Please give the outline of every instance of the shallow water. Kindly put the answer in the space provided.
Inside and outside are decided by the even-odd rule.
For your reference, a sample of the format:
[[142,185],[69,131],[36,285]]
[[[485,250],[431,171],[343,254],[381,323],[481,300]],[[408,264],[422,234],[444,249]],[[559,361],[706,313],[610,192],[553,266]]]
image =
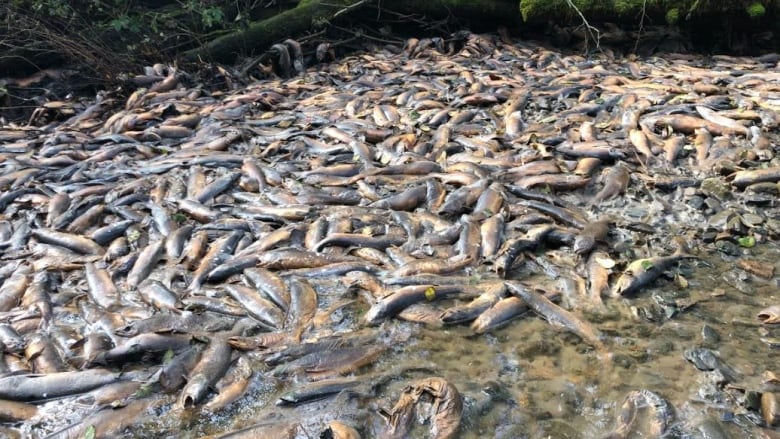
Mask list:
[[[778,352],[761,341],[756,313],[780,299],[777,279],[767,280],[750,276],[738,287],[751,293],[744,293],[724,279],[741,270],[734,268],[734,261],[703,249],[700,261],[689,262],[671,272],[684,272],[689,286],[683,290],[667,279],[658,282],[634,299],[607,300],[608,314],[595,326],[603,331],[613,358],[604,360],[576,336],[556,330],[531,312],[488,334],[475,336],[467,326],[432,328],[409,322],[389,321],[383,329],[407,333],[410,341],[403,347],[391,349],[376,365],[363,369],[368,373],[403,367],[423,367],[431,371],[410,372],[382,387],[373,395],[342,395],[292,408],[272,407],[276,398],[287,390],[287,386],[264,379],[255,379],[254,390],[227,414],[199,420],[185,437],[231,430],[256,423],[260,419],[284,419],[301,425],[296,438],[309,437],[333,419],[350,420],[363,427],[364,437],[373,437],[370,429],[384,426],[376,409],[391,407],[408,380],[431,375],[443,377],[456,385],[464,398],[464,413],[460,437],[594,438],[607,436],[614,428],[620,406],[627,392],[643,388],[661,395],[675,408],[676,416],[666,437],[705,438],[699,428],[702,423],[716,423],[729,438],[760,438],[760,428],[745,419],[745,410],[735,398],[744,391],[761,391],[761,373],[776,370]],[[683,357],[684,350],[701,346],[711,349],[741,377],[730,385],[737,389],[726,393]],[[661,322],[650,322],[633,315],[631,308],[657,307],[656,294],[669,300],[695,298],[701,302]],[[776,267],[780,250],[773,243],[742,251],[751,258]],[[705,325],[715,332],[720,341],[704,340],[701,333]],[[425,438],[427,429],[419,428],[415,433]],[[538,276],[540,284],[550,280]]]

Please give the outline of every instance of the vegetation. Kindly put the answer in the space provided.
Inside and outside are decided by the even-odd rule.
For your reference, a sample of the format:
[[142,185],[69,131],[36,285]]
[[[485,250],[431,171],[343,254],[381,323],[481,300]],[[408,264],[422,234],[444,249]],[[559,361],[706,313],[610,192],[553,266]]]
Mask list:
[[605,19],[633,19],[643,12],[649,16],[656,17],[664,17],[667,22],[678,22],[680,11],[684,11],[684,17],[688,20],[697,16],[720,15],[735,13],[739,15],[747,15],[754,18],[764,16],[768,8],[776,10],[780,7],[780,0],[623,0],[520,0],[519,7],[524,20],[529,23],[538,20],[548,20],[555,15],[563,16],[573,20],[576,16],[575,8],[580,10],[585,16],[598,17]]
[[[241,56],[256,56],[287,37],[306,41],[309,47],[317,41],[398,41],[388,36],[412,27],[437,36],[446,36],[461,28],[494,31],[501,25],[516,33],[544,30],[553,23],[555,28],[585,25],[588,35],[596,35],[605,23],[619,23],[641,33],[644,26],[670,25],[695,31],[699,25],[708,36],[726,34],[731,45],[731,33],[741,27],[750,32],[780,32],[780,0],[399,0],[391,3],[374,0],[97,0],[75,2],[64,0],[8,0],[0,3],[0,15],[7,17],[0,29],[0,76],[29,74],[57,63],[80,63],[96,82],[118,77],[119,73],[139,70],[140,66],[168,60],[233,62]],[[713,22],[722,22],[725,32],[711,32]],[[568,45],[570,38],[561,40]]]

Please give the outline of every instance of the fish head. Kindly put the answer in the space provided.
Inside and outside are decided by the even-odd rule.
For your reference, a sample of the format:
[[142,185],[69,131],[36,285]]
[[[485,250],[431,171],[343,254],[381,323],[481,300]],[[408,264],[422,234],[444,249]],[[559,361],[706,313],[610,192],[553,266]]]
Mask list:
[[591,236],[577,236],[574,243],[573,248],[574,252],[578,254],[582,254],[586,252],[592,248],[595,244],[595,239]]
[[611,293],[612,297],[618,297],[629,293],[632,289],[635,281],[635,276],[629,271],[625,271],[619,278],[613,287]]

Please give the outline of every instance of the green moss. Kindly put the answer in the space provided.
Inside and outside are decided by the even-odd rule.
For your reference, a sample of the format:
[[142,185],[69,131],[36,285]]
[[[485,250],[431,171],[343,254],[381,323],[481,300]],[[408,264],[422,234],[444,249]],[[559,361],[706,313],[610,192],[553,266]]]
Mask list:
[[614,4],[614,8],[615,12],[619,15],[624,15],[628,13],[637,8],[637,6],[641,9],[642,4],[640,0],[639,5],[637,4],[636,0],[632,1],[633,0],[615,0]]
[[672,8],[667,11],[665,16],[666,20],[666,21],[669,25],[673,25],[677,23],[679,19],[679,10],[676,8]]
[[765,7],[761,3],[755,2],[747,6],[746,10],[748,14],[751,18],[757,18],[765,15],[766,11]]
[[561,4],[565,4],[565,2],[552,0],[520,0],[519,7],[523,20],[526,22],[535,18],[543,16],[548,16],[558,10]]
[[[680,24],[686,16],[697,17],[722,14],[732,14],[744,10],[752,18],[764,17],[773,14],[774,8],[780,8],[780,0],[622,0],[570,0],[587,19],[595,23],[601,20],[607,21],[621,19],[638,20],[642,12],[653,19],[664,19],[670,25]],[[567,0],[520,0],[519,8],[524,21],[539,22],[554,21],[559,24],[565,23],[572,24],[581,22],[578,13],[569,5]]]

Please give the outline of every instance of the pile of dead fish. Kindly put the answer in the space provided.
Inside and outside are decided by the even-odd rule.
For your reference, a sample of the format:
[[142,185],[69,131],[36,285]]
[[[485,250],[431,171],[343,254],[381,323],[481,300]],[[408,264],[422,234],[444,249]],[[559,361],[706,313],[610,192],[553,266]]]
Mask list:
[[[580,311],[599,312],[611,298],[636,297],[680,262],[695,264],[695,252],[710,245],[729,255],[780,236],[777,205],[780,171],[774,134],[780,120],[780,75],[758,60],[713,57],[703,66],[682,55],[638,61],[559,54],[539,47],[471,34],[457,48],[434,40],[410,40],[404,48],[386,48],[309,68],[293,78],[264,80],[219,93],[185,82],[177,69],[157,65],[135,81],[144,84],[120,107],[108,96],[75,111],[69,119],[40,126],[4,126],[0,131],[0,420],[3,434],[61,437],[117,437],[154,411],[182,420],[189,413],[219,412],[269,380],[278,383],[279,405],[301,404],[356,389],[376,397],[388,380],[410,379],[401,395],[384,395],[385,408],[371,413],[382,421],[356,422],[277,416],[230,434],[229,438],[324,432],[322,437],[407,437],[411,430],[435,438],[454,437],[459,428],[463,402],[455,386],[432,371],[369,371],[406,343],[403,320],[432,326],[470,324],[475,334],[488,332],[531,310],[582,339],[606,365],[612,353],[610,342]],[[645,389],[628,395],[624,412],[650,404],[667,427],[670,410],[661,397]],[[43,413],[38,408],[63,399],[82,408],[77,415]],[[528,270],[548,276],[549,284],[524,284]],[[625,422],[609,437],[629,437],[633,427]],[[39,111],[40,119],[67,106],[50,103]],[[154,426],[163,432],[181,427],[172,421]],[[767,268],[754,265],[745,269],[758,274]]]

